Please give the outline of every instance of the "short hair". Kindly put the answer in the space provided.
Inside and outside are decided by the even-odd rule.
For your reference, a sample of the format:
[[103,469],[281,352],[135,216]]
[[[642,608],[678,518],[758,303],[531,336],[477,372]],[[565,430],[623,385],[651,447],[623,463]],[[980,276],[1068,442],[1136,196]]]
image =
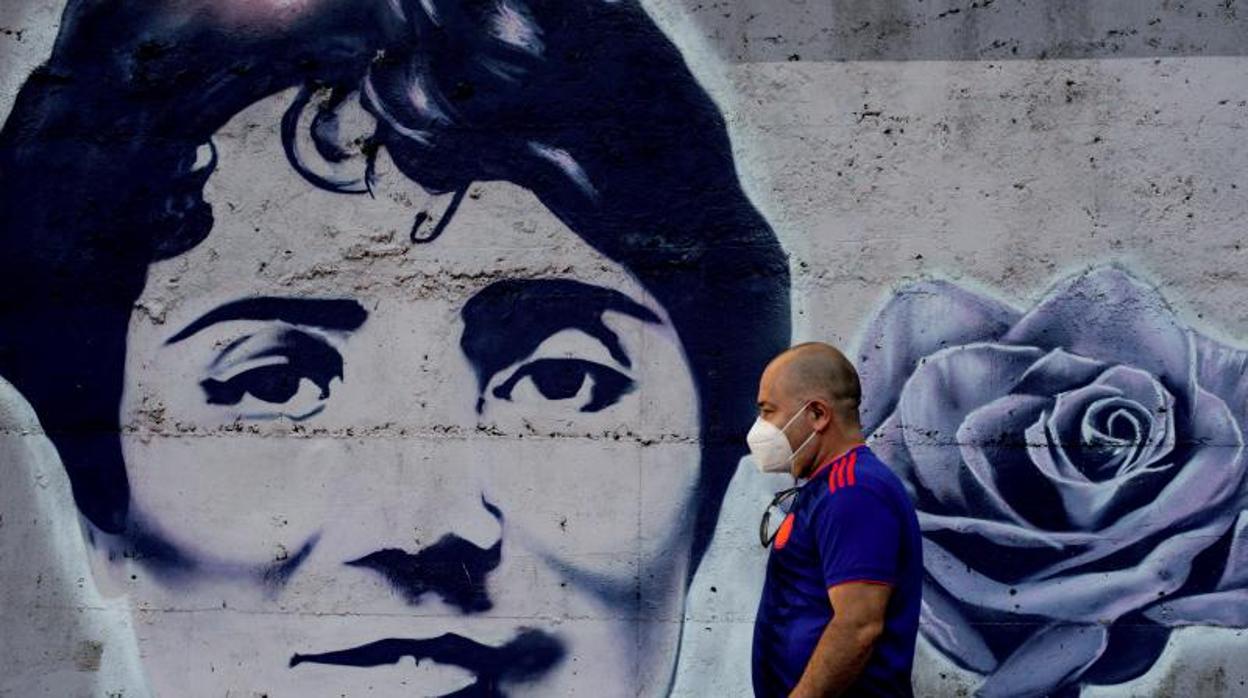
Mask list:
[[860,427],[859,408],[861,401],[861,386],[858,374],[851,361],[838,349],[829,344],[818,342],[806,342],[794,346],[780,355],[786,360],[782,379],[793,392],[805,399],[820,397],[828,401],[841,420]]
[[[381,120],[374,144],[386,146],[401,171],[427,188],[446,189],[470,180],[476,153],[429,170],[401,125],[405,83],[415,69],[414,32],[402,23],[419,13],[418,0],[343,6],[272,41],[247,32],[187,31],[186,37],[116,47],[118,62],[98,59],[102,38],[159,35],[159,10],[93,11],[91,1],[70,0],[51,58],[24,82],[0,138],[0,371],[33,405],[67,469],[79,509],[97,528],[114,533],[125,531],[129,501],[119,418],[129,321],[151,262],[185,253],[210,235],[214,217],[201,192],[212,168],[195,168],[197,150],[233,115],[266,96],[288,88],[354,90],[371,80],[387,119]],[[635,91],[654,97],[622,108],[604,101],[616,76],[588,77],[597,92],[566,96],[559,85],[543,85],[545,100],[576,99],[566,113],[595,121],[596,136],[613,139],[614,158],[687,173],[688,187],[657,190],[645,177],[626,182],[589,215],[566,204],[574,198],[559,182],[515,176],[587,243],[631,271],[666,310],[681,340],[698,391],[701,446],[699,501],[692,542],[694,569],[711,535],[752,418],[752,383],[770,357],[789,343],[789,265],[774,233],[741,191],[722,115],[702,90],[673,46],[635,0],[612,4],[582,3],[576,50],[602,45],[606,11],[635,23]],[[680,213],[681,224],[659,229],[638,229],[638,210]],[[656,133],[667,139],[696,137],[699,145],[671,158],[650,139]],[[661,75],[645,72],[655,65],[682,67]],[[566,127],[559,136],[574,140],[578,132]],[[558,60],[577,60],[575,49]]]

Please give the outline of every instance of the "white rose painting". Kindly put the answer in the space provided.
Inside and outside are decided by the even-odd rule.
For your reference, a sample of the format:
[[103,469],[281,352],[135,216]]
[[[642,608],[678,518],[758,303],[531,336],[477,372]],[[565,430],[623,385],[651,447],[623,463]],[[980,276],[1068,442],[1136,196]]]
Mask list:
[[917,506],[924,535],[926,577],[922,629],[925,638],[961,667],[986,675],[981,696],[1076,696],[1086,684],[1117,684],[1141,675],[1157,661],[1172,629],[1184,625],[1248,627],[1248,522],[1243,430],[1248,413],[1248,353],[1209,338],[1182,323],[1159,292],[1116,266],[1092,268],[1059,284],[1025,313],[947,282],[925,282],[902,288],[869,323],[858,356],[864,388],[863,419],[874,449],[901,474]]

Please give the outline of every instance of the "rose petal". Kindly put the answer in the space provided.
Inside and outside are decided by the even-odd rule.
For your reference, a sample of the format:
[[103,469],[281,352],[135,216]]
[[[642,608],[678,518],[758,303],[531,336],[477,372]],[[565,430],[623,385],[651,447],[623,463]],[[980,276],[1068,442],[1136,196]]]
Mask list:
[[[1224,521],[1223,529],[1229,528],[1236,510],[1228,505],[1241,497],[1245,473],[1243,437],[1226,404],[1208,392],[1197,389],[1194,413],[1200,417],[1192,422],[1192,432],[1185,437],[1192,449],[1186,461],[1173,464],[1174,476],[1159,490],[1126,485],[1119,481],[1109,504],[1104,505],[1127,513],[1108,519],[1113,522],[1102,532],[1118,548],[1125,548],[1174,528],[1177,522],[1209,520]],[[1108,551],[1094,550],[1069,558],[1045,572],[1045,576],[1056,576],[1097,560]],[[1143,498],[1165,504],[1157,506],[1130,506]],[[1146,477],[1150,470],[1133,472],[1128,478]]]
[[1241,511],[1237,517],[1233,531],[1233,535],[1224,572],[1216,588],[1220,591],[1240,587],[1248,587],[1248,511]]
[[1036,395],[1048,398],[1089,384],[1108,367],[1102,362],[1068,353],[1059,347],[1051,351],[1035,364],[1028,369],[1013,390],[1014,393]]
[[1099,544],[1099,537],[1096,533],[1074,532],[1050,532],[1038,530],[1033,527],[967,517],[934,515],[919,511],[918,518],[924,537],[929,543],[939,545],[953,556],[971,566],[979,573],[996,581],[1009,585],[1025,583],[1039,570],[1045,569],[1066,556]]
[[1056,528],[1094,531],[1113,524],[1124,511],[1133,511],[1150,502],[1177,470],[1179,466],[1163,465],[1135,470],[1116,480],[1097,482],[1086,480],[1066,457],[1064,450],[1058,447],[1057,438],[1052,435],[1051,420],[1038,422],[1027,429],[1028,456],[1038,471],[1051,479],[1061,500],[1058,510],[1064,519]]
[[[1062,455],[1077,466],[1077,472],[1065,474],[1075,480],[1106,481],[1147,465],[1168,452],[1173,443],[1174,398],[1154,377],[1132,367],[1116,366],[1105,370],[1092,384],[1058,395],[1050,429],[1051,434],[1058,435]],[[1129,433],[1113,434],[1114,427],[1129,427]]]
[[[929,537],[924,539],[924,568],[934,581],[947,589],[956,589],[960,601],[969,606],[1021,616],[1041,616],[1061,621],[1111,623],[1124,615],[1146,607],[1157,599],[1173,593],[1185,583],[1190,572],[1193,559],[1226,530],[1230,522],[1219,520],[1206,526],[1160,540],[1153,549],[1129,567],[1111,570],[1042,577],[1038,576],[1020,583],[1004,584],[979,572],[976,559],[961,560]],[[1113,539],[1105,539],[1095,551],[1100,558],[1124,548]],[[986,555],[1001,554],[993,547]]]
[[1158,437],[1152,421],[1152,415],[1139,404],[1124,397],[1115,397],[1098,400],[1089,405],[1079,428],[1079,443],[1084,469],[1089,478],[1099,482],[1112,480],[1142,466],[1145,453]]
[[1138,454],[1138,461],[1131,468],[1146,466],[1170,454],[1174,447],[1176,439],[1175,418],[1175,398],[1152,376],[1131,367],[1118,366],[1108,370],[1097,379],[1097,383],[1115,387],[1122,391],[1123,396],[1137,403],[1151,415],[1148,437]]
[[1248,589],[1234,589],[1177,599],[1157,604],[1144,612],[1145,616],[1155,622],[1170,627],[1193,625],[1243,628],[1248,626]]
[[968,511],[968,502],[962,490],[961,475],[963,464],[959,449],[950,447],[956,443],[959,426],[971,411],[1006,394],[1031,364],[1044,354],[1033,348],[985,344],[973,344],[942,351],[924,359],[904,387],[897,411],[899,425],[913,463],[917,480],[944,505],[956,511]]
[[[1121,619],[1109,628],[1108,646],[1099,660],[1082,674],[1078,682],[1083,685],[1092,684],[1099,686],[1119,684],[1135,680],[1149,671],[1163,653],[1173,630],[1147,620],[1142,614],[1137,613]],[[1078,698],[1080,691],[1075,685],[1067,698]]]
[[963,477],[963,495],[978,518],[1004,518],[1018,523],[1045,528],[1058,528],[1062,522],[1059,498],[1050,479],[1043,477],[1030,462],[1027,454],[1026,431],[1028,426],[1036,421],[1051,403],[1051,399],[1029,395],[1006,395],[978,408],[969,414],[958,429],[957,440],[960,455],[970,477]]
[[877,457],[889,467],[900,479],[917,508],[924,509],[938,505],[926,490],[921,490],[914,470],[914,466],[907,448],[899,419],[894,413],[872,432],[867,440],[870,447]]
[[1114,387],[1123,397],[1139,404],[1151,413],[1164,414],[1173,402],[1173,398],[1155,377],[1137,368],[1121,365],[1107,369],[1095,379],[1095,384]]
[[1168,304],[1155,289],[1136,280],[1118,267],[1098,267],[1071,279],[1051,291],[1045,299],[1023,317],[1003,338],[1005,342],[1048,349],[1063,348],[1067,351],[1109,363],[1136,366],[1155,376],[1182,400],[1189,398],[1192,385],[1193,350],[1187,336],[1187,329],[1180,325]]
[[918,519],[923,533],[950,531],[970,536],[982,543],[993,544],[1009,549],[1030,548],[1041,548],[1053,550],[1065,550],[1073,546],[1090,545],[1102,539],[1096,532],[1064,532],[1044,531],[1022,525],[962,516],[941,516],[918,511]]
[[1248,352],[1226,346],[1204,336],[1193,332],[1193,338],[1197,359],[1197,377],[1200,385],[1221,398],[1232,408],[1235,417],[1240,425],[1248,424]]
[[973,567],[977,573],[995,581],[1011,586],[1030,582],[1038,572],[1045,570],[1066,557],[1098,545],[1099,541],[1094,534],[1075,532],[1051,533],[1006,522],[944,516],[928,519],[920,514],[920,522],[925,540],[944,549],[947,553]]
[[960,611],[957,602],[937,585],[925,584],[921,599],[920,627],[926,638],[946,655],[963,667],[981,673],[987,673],[998,667],[998,661],[982,636]]
[[[1058,395],[1049,427],[1050,437],[1055,439],[1063,457],[1057,461],[1065,476],[1076,481],[1106,481],[1147,465],[1169,452],[1173,444],[1174,399],[1155,378],[1133,367],[1116,366],[1105,370],[1092,384]],[[1134,425],[1133,433],[1122,435],[1109,434],[1115,423]],[[1070,461],[1076,467],[1069,471],[1061,465]]]
[[988,677],[977,693],[981,698],[1004,696],[1015,698],[1051,695],[1053,691],[1074,681],[1102,655],[1108,643],[1108,628],[1098,624],[1055,623],[1040,630],[1025,642]]
[[1082,423],[1089,405],[1097,401],[1120,396],[1119,391],[1112,387],[1095,384],[1091,384],[1078,389],[1058,395],[1054,403],[1054,409],[1046,424],[1046,431],[1051,444],[1065,457],[1057,462],[1058,469],[1065,478],[1075,482],[1091,481],[1091,477],[1080,465],[1079,454]]
[[895,408],[903,384],[922,358],[948,347],[994,340],[1015,324],[1021,315],[1018,311],[990,298],[976,294],[944,281],[925,281],[910,285],[896,292],[867,326],[858,347],[858,369],[863,390],[860,412],[864,432],[871,433]]

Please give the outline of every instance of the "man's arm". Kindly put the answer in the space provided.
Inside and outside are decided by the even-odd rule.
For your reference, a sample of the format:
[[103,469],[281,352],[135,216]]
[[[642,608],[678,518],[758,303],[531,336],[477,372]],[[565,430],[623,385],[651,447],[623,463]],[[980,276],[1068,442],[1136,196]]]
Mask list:
[[884,627],[885,613],[892,589],[887,585],[875,583],[849,582],[829,588],[828,593],[834,612],[810,658],[798,684],[790,694],[791,698],[821,698],[839,696],[853,684],[865,666]]
[[855,485],[831,488],[829,495],[820,498],[812,514],[824,584],[828,592],[832,615],[792,695],[802,697],[838,696],[849,690],[864,669],[883,630],[889,599],[897,577],[901,549],[900,520],[888,503],[862,481]]

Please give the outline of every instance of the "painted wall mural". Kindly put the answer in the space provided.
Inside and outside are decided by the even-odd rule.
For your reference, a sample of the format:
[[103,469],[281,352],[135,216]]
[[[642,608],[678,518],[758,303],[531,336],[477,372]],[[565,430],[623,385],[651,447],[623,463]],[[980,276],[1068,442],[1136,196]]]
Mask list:
[[1078,695],[1081,683],[1117,684],[1146,672],[1160,655],[1172,627],[1187,625],[1248,627],[1248,507],[1243,431],[1248,403],[1245,350],[1222,344],[1184,326],[1158,292],[1117,267],[1099,267],[1064,281],[1026,312],[946,282],[927,282],[902,289],[871,322],[859,356],[864,381],[864,421],[876,450],[902,475],[917,506],[925,538],[924,636],[961,666],[989,676],[981,695]]
[[[1055,42],[1078,61],[1048,61],[1045,47],[1003,60],[963,45],[969,27],[1012,27],[1005,3],[966,3],[956,14],[891,0],[877,13],[837,0],[834,22],[805,5],[609,0],[20,0],[0,9],[0,183],[0,696],[529,696],[748,695],[751,625],[764,570],[757,516],[786,479],[759,475],[744,458],[758,372],[791,341],[821,339],[856,348],[872,447],[902,475],[920,512],[927,573],[916,694],[936,696],[1242,695],[1248,670],[1235,664],[1248,623],[1248,503],[1243,432],[1248,412],[1241,242],[1244,57],[1203,58],[1190,40],[1130,45],[1138,61],[1035,32],[1031,15],[1019,14],[1024,47]],[[1190,17],[1169,5],[1135,18],[1150,27]],[[811,36],[821,20],[844,47]],[[1100,22],[1080,15],[1044,31]]]
[[[1,137],[0,373],[30,402],[69,475],[99,587],[130,599],[145,676],[157,696],[244,690],[293,695],[584,695],[605,683],[633,693],[661,693],[672,679],[683,592],[713,527],[719,502],[752,414],[750,376],[788,342],[787,269],[777,239],[738,185],[723,119],[672,45],[635,2],[234,3],[70,2],[51,57],[23,85]],[[729,293],[759,310],[745,323],[719,301]],[[522,211],[515,220],[491,220],[482,198]],[[354,276],[317,263],[346,256],[364,262]],[[548,234],[538,239],[523,227],[536,216]]]

